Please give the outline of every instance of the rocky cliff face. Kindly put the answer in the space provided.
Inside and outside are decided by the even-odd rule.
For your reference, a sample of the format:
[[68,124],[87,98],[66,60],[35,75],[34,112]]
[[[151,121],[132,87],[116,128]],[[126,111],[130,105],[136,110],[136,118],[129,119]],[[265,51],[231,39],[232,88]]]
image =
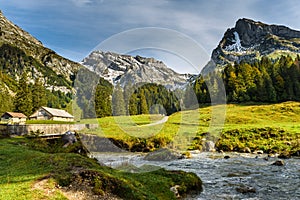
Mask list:
[[114,84],[120,83],[123,86],[129,82],[136,83],[154,83],[161,84],[169,88],[183,87],[187,82],[191,75],[185,74],[179,74],[167,67],[162,61],[158,61],[153,58],[146,58],[138,56],[134,57],[133,56],[116,54],[116,53],[98,51],[94,51],[87,57],[82,61],[82,64],[92,71],[96,72],[99,75]]
[[273,25],[269,25],[259,22],[244,18],[237,21],[235,27],[227,30],[219,44],[215,50],[213,50],[211,58],[215,62],[217,66],[223,66],[229,63],[239,62],[243,60],[252,60],[259,59],[263,56],[269,56],[274,57],[277,55],[281,55],[285,53],[292,54],[296,54],[300,53],[300,31],[293,30],[287,27],[283,26]]
[[[58,88],[58,90],[61,85],[61,81],[65,87],[67,82],[70,83],[75,74],[80,67],[80,64],[73,62],[60,56],[53,51],[43,46],[41,42],[22,29],[5,18],[5,17],[0,10],[0,46],[2,53],[1,55],[4,60],[10,57],[14,56],[14,60],[11,62],[19,60],[22,65],[22,70],[15,70],[13,71],[2,68],[3,73],[7,73],[15,79],[17,79],[24,70],[28,72],[34,71],[34,73],[31,73],[32,79],[37,78],[41,78],[42,80],[46,80],[45,85],[49,86],[54,86]],[[63,81],[51,80],[51,76],[54,79],[66,79]],[[28,60],[32,59],[31,63],[26,61]],[[34,65],[33,62],[37,62]],[[12,65],[11,67],[16,67]]]

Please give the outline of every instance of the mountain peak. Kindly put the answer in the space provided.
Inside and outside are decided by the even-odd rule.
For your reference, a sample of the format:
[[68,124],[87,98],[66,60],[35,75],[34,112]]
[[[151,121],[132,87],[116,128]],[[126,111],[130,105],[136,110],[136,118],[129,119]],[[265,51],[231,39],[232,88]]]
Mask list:
[[297,54],[300,53],[300,31],[293,30],[285,26],[281,25],[270,25],[257,21],[250,19],[242,18],[236,21],[235,27],[227,29],[222,39],[217,47],[212,54],[212,60],[215,62],[217,66],[223,66],[229,63],[239,62],[243,60],[252,60],[259,59],[263,56],[274,54],[279,51]]
[[138,56],[123,55],[115,53],[109,52],[98,51],[94,51],[82,61],[82,64],[92,71],[96,73],[100,76],[114,84],[120,83],[123,86],[129,82],[134,83],[155,83],[164,85],[168,88],[175,88],[183,86],[187,83],[186,82],[192,75],[183,74],[179,74],[167,67],[164,63],[153,58],[147,58],[137,55]]

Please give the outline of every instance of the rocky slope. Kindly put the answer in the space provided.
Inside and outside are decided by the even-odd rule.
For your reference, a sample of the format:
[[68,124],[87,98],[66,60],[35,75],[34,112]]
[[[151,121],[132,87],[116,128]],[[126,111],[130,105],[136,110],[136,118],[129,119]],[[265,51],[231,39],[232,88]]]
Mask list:
[[99,75],[114,84],[120,83],[123,86],[129,82],[136,83],[154,83],[161,84],[169,88],[173,88],[180,87],[184,86],[191,77],[191,75],[185,74],[179,74],[174,71],[166,66],[162,61],[155,60],[154,58],[146,58],[138,56],[133,57],[128,55],[122,55],[110,52],[94,51],[87,57],[82,61],[82,64],[92,71],[96,72]]
[[[80,64],[71,61],[60,56],[53,51],[43,46],[43,44],[27,32],[23,30],[19,27],[8,20],[0,10],[0,38],[1,58],[4,63],[9,59],[11,63],[5,64],[1,63],[2,65],[0,69],[3,73],[7,74],[17,81],[24,70],[29,73],[29,77],[32,81],[37,78],[43,80],[46,87],[53,88],[67,92],[71,85],[71,82],[80,66]],[[13,68],[16,70],[11,70]]]
[[[216,49],[213,50],[211,58],[216,64],[217,67],[221,67],[229,63],[239,62],[243,60],[252,60],[259,59],[263,56],[269,56],[273,58],[281,55],[290,54],[300,54],[300,31],[293,30],[287,27],[279,25],[270,25],[248,19],[243,18],[238,20],[234,28],[231,28],[226,31],[222,39]],[[205,67],[204,71],[213,68],[213,65],[209,65]]]

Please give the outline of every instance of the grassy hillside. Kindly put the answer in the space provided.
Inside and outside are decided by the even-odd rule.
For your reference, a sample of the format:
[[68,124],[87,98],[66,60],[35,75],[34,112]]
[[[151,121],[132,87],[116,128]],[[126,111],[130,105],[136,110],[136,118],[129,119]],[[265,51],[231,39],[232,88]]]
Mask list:
[[[85,133],[95,134],[115,139],[127,149],[140,151],[153,149],[162,146],[170,146],[181,150],[192,149],[202,149],[202,138],[218,141],[216,146],[221,149],[242,151],[244,147],[248,147],[252,150],[257,150],[261,149],[270,152],[281,152],[286,151],[290,153],[295,153],[300,150],[300,123],[300,102],[284,102],[286,103],[253,105],[249,104],[239,105],[235,104],[210,106],[194,110],[178,112],[170,116],[167,123],[153,126],[140,126],[140,124],[148,122],[149,115],[135,116],[111,117],[98,119],[100,127],[96,130],[89,130]],[[252,137],[242,137],[250,134]],[[133,123],[138,119],[138,123]],[[267,134],[271,136],[262,136]],[[94,120],[95,124],[98,121]]]
[[71,196],[84,194],[84,199],[87,199],[87,195],[96,199],[100,199],[108,193],[113,194],[124,199],[176,199],[174,194],[170,191],[170,187],[177,185],[182,186],[180,190],[181,194],[185,193],[192,190],[201,190],[201,181],[195,174],[176,171],[170,171],[160,170],[152,172],[131,174],[111,169],[107,167],[101,166],[94,160],[73,152],[77,151],[80,147],[80,144],[66,148],[59,147],[59,142],[51,144],[43,140],[20,138],[11,138],[7,139],[0,139],[0,199],[11,200],[36,199],[67,199]]

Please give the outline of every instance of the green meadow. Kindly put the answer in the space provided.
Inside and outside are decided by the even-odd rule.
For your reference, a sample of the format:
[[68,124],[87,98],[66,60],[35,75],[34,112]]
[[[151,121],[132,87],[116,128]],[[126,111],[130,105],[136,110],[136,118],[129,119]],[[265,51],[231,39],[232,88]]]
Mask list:
[[[299,150],[300,116],[300,102],[285,102],[276,104],[262,104],[258,105],[246,104],[235,104],[208,106],[197,109],[178,112],[171,115],[166,123],[150,126],[143,126],[147,124],[160,120],[163,116],[158,115],[120,116],[108,117],[92,120],[95,123],[99,123],[99,128],[97,129],[83,131],[84,133],[91,134],[114,139],[125,143],[129,150],[137,145],[137,143],[143,143],[143,145],[138,145],[142,148],[133,148],[139,151],[148,150],[153,150],[160,147],[166,146],[180,150],[184,150],[201,149],[203,139],[214,140],[221,150],[234,151],[232,150],[242,151],[242,148],[248,147],[252,150],[265,150],[268,152],[281,152],[285,150],[292,154]],[[265,134],[271,135],[264,138]]]
[[[41,200],[60,200],[69,199],[67,195],[80,196],[82,193],[92,195],[92,199],[101,199],[104,194],[113,194],[124,199],[140,200],[147,199],[155,200],[162,199],[176,199],[176,196],[169,190],[173,185],[181,185],[180,194],[183,195],[194,190],[200,192],[202,189],[202,182],[195,174],[178,171],[167,171],[163,169],[145,173],[130,173],[116,170],[100,165],[93,159],[88,158],[75,152],[82,146],[79,144],[70,146],[67,148],[62,148],[62,144],[57,143],[53,144],[38,138],[31,138],[17,137],[13,138],[4,138],[0,139],[0,199],[11,200],[22,200],[26,199]],[[87,200],[87,197],[82,198]],[[72,185],[71,189],[68,187]]]

